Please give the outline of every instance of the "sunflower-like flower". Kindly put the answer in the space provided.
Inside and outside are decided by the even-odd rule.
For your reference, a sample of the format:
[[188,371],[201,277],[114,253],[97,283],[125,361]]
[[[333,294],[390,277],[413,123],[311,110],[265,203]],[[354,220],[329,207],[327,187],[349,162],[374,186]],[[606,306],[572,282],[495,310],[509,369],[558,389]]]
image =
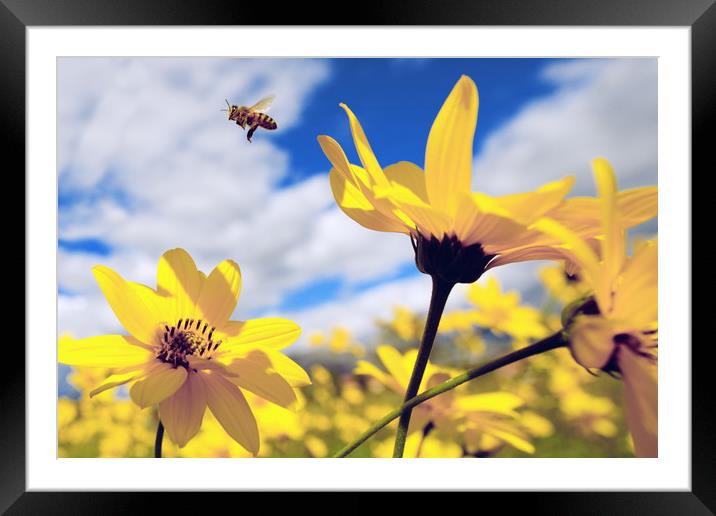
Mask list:
[[[442,435],[460,443],[465,454],[476,456],[488,456],[507,444],[527,453],[534,453],[534,447],[530,442],[526,431],[520,425],[520,414],[515,410],[524,404],[519,397],[507,392],[493,392],[477,394],[468,394],[452,390],[417,406],[414,410],[409,429],[411,434],[422,433],[424,437],[434,429]],[[402,354],[392,346],[382,345],[375,350],[387,373],[368,361],[359,361],[354,372],[358,375],[371,376],[386,387],[402,395],[407,387],[417,352],[415,348]],[[449,379],[456,371],[428,362],[420,391],[431,388]]]
[[207,406],[227,433],[250,453],[257,455],[259,448],[259,434],[256,420],[241,389],[245,389],[283,407],[292,407],[297,400],[294,387],[309,384],[311,380],[301,367],[279,351],[294,342],[300,334],[300,329],[293,321],[277,318],[264,318],[246,321],[228,320],[237,305],[241,283],[240,267],[231,260],[222,261],[208,276],[198,270],[190,255],[182,249],[174,249],[165,253],[159,261],[156,290],[140,284],[126,281],[114,271],[104,266],[93,267],[93,273],[110,306],[129,335],[102,335],[79,340],[62,339],[59,346],[59,362],[74,366],[113,368],[114,372],[91,395],[131,382],[130,398],[142,408],[158,404],[160,419],[172,441],[182,448],[199,430]]
[[538,221],[534,226],[563,241],[562,253],[578,266],[580,276],[591,289],[593,295],[577,300],[566,308],[563,316],[572,354],[578,363],[587,368],[619,374],[624,380],[628,424],[634,441],[637,456],[656,457],[658,446],[657,361],[658,353],[658,247],[656,240],[643,243],[630,258],[626,253],[625,227],[619,216],[615,174],[610,164],[603,158],[592,161],[600,198],[604,237],[599,242],[600,252],[598,256],[589,243],[560,223],[547,219]]
[[[529,227],[540,217],[547,216],[559,221],[568,221],[571,228],[583,237],[597,236],[600,229],[597,200],[588,198],[564,199],[574,184],[574,177],[569,177],[547,184],[532,192],[495,196],[472,191],[473,142],[478,110],[478,93],[474,81],[462,75],[435,118],[427,140],[424,170],[412,163],[403,161],[384,168],[380,165],[357,118],[346,105],[341,104],[348,116],[353,138],[362,167],[350,163],[339,144],[328,136],[318,136],[319,143],[333,166],[329,179],[337,203],[346,214],[365,227],[373,230],[408,234],[412,237],[418,270],[451,283],[472,283],[488,268],[516,261],[550,259],[555,256],[552,245],[558,243],[553,237]],[[653,217],[656,211],[656,189],[648,188],[626,191],[619,195],[618,204],[623,222],[631,226]]]

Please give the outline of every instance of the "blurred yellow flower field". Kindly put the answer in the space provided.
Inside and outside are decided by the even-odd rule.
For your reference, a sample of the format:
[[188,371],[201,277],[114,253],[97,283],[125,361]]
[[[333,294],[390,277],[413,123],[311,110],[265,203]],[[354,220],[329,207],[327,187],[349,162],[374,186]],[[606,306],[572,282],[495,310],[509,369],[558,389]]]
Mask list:
[[[568,349],[560,349],[508,367],[420,405],[414,412],[405,457],[628,457],[634,455],[621,401],[622,383],[606,375],[594,376],[574,361]],[[381,342],[360,344],[344,329],[329,330],[302,358],[313,384],[299,389],[297,410],[286,409],[248,393],[246,397],[261,431],[260,457],[328,457],[400,402],[418,342],[421,315],[396,305],[393,320],[376,322],[381,329]],[[515,292],[503,292],[494,277],[481,286],[468,288],[465,309],[446,313],[434,360],[426,373],[427,385],[506,350],[523,345],[526,339],[540,337],[554,330],[562,303],[581,287],[578,279],[569,279],[563,267],[556,265],[543,267],[544,309],[521,304]],[[89,394],[111,371],[105,369],[77,367],[68,380],[80,394],[79,399],[60,398],[58,403],[59,449],[60,457],[151,457],[158,415],[154,408],[141,409],[130,400],[126,391],[106,391],[90,399]],[[208,410],[198,433],[183,449],[167,441],[164,448],[165,457],[252,457],[226,433]],[[351,457],[391,457],[395,422],[356,450]],[[507,304],[526,324],[508,324],[498,315]],[[311,361],[331,353],[333,370]],[[357,359],[349,349],[360,349],[366,357]],[[483,290],[501,295],[480,297]]]

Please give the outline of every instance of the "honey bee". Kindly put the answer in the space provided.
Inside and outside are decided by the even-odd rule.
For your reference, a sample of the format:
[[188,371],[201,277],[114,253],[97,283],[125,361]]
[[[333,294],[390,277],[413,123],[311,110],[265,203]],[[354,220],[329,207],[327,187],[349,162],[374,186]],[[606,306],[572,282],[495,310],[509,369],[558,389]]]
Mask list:
[[262,112],[268,109],[275,97],[273,94],[262,99],[255,104],[249,107],[232,105],[225,99],[228,109],[221,111],[226,111],[228,115],[228,120],[233,121],[238,125],[244,129],[248,126],[247,140],[250,142],[253,135],[257,128],[261,127],[268,130],[273,130],[277,129],[277,122],[271,117]]

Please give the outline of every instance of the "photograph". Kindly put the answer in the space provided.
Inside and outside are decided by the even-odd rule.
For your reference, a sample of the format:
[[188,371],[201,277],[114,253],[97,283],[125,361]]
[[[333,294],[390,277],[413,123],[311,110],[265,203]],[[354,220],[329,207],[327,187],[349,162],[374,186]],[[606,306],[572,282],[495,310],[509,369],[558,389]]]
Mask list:
[[57,458],[302,458],[522,459],[547,458],[659,458],[658,388],[658,187],[660,109],[660,63],[658,57],[275,57],[79,56],[56,57],[57,361]]

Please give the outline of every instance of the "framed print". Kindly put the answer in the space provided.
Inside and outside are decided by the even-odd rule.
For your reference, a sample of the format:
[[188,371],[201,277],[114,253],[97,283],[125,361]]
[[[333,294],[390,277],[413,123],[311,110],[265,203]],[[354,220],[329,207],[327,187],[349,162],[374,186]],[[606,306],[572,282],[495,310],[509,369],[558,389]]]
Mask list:
[[288,7],[263,25],[251,25],[257,6],[144,3],[124,6],[3,2],[3,63],[10,74],[3,100],[9,154],[26,173],[25,354],[15,353],[4,379],[2,507],[12,513],[132,511],[158,491],[469,491],[481,496],[521,491],[504,503],[552,514],[599,511],[707,514],[714,510],[713,417],[708,409],[705,350],[691,344],[691,169],[707,165],[706,129],[712,116],[715,9],[711,2],[693,0],[662,5],[517,2],[513,5],[415,2],[410,10],[369,3],[351,20],[310,19]]

